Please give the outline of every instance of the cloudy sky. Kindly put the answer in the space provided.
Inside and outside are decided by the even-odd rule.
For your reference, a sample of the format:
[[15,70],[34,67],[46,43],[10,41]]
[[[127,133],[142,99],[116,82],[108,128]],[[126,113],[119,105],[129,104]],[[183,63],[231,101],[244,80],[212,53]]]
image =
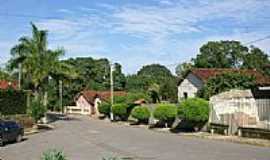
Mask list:
[[[5,63],[9,57],[9,50],[17,41],[20,36],[31,34],[30,21],[34,22],[39,27],[49,31],[49,48],[65,47],[66,53],[64,58],[73,57],[82,57],[91,56],[97,58],[106,57],[115,62],[121,63],[125,73],[134,73],[142,66],[146,64],[159,63],[166,65],[173,70],[175,64],[188,60],[196,55],[200,46],[210,40],[239,40],[245,43],[266,37],[270,37],[270,0],[157,0],[47,0],[0,0],[0,64]],[[254,45],[262,48],[265,52],[270,53],[270,38],[254,43]]]

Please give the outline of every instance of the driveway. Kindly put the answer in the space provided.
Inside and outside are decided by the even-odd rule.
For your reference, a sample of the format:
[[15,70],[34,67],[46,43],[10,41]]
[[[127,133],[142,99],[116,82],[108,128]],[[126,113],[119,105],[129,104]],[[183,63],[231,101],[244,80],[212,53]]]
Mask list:
[[5,160],[39,160],[43,151],[53,148],[63,150],[67,156],[69,160],[102,160],[102,157],[117,155],[121,157],[130,158],[141,160],[270,160],[270,149],[261,147],[229,143],[225,142],[201,139],[185,137],[173,134],[159,133],[145,129],[118,125],[103,121],[97,120],[92,120],[87,117],[79,117],[65,122],[64,120],[55,122],[56,129],[27,137],[27,140],[17,144],[10,144],[0,149],[0,159]]

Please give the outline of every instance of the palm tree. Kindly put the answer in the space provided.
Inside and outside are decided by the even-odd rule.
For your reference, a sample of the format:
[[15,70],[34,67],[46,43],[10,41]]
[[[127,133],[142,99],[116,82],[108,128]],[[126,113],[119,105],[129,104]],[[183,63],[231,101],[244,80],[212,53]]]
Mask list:
[[43,91],[46,98],[48,92],[44,91],[45,87],[48,82],[49,77],[53,77],[64,78],[74,77],[75,75],[71,67],[59,61],[59,58],[64,55],[64,49],[51,50],[47,48],[48,43],[47,42],[48,31],[44,30],[40,30],[31,22],[32,30],[32,37],[23,37],[19,39],[19,43],[11,49],[11,53],[12,57],[9,63],[9,68],[13,69],[18,68],[19,64],[23,65],[22,66],[22,71],[25,76],[24,77],[29,80],[32,87],[31,88],[34,92],[36,99],[40,97]]

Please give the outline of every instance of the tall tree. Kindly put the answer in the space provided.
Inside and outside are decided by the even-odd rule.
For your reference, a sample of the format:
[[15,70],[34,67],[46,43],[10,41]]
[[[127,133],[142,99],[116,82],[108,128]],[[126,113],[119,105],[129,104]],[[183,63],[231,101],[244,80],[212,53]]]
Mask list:
[[259,71],[267,74],[270,75],[270,73],[269,69],[265,69],[265,66],[270,64],[269,57],[269,56],[260,49],[256,47],[252,46],[249,52],[249,53],[244,56],[242,68],[253,69],[257,69]]
[[188,62],[183,62],[185,63],[182,63],[178,65],[177,66],[175,70],[177,77],[181,78],[179,79],[184,79],[190,70],[194,67],[192,63]]
[[148,92],[152,98],[153,103],[154,102],[159,102],[159,99],[166,100],[170,100],[174,99],[175,96],[171,96],[176,92],[174,92],[177,85],[176,84],[176,77],[172,75],[172,74],[169,69],[168,70],[165,66],[158,64],[150,64],[152,65],[147,65],[142,67],[138,72],[136,75],[134,75],[128,76],[127,81],[127,89],[128,91],[132,91],[143,92],[148,91]]
[[47,40],[48,32],[45,30],[40,30],[31,22],[32,30],[32,37],[23,37],[19,39],[19,43],[11,49],[11,53],[12,57],[9,63],[9,69],[18,69],[19,64],[21,64],[24,77],[24,79],[28,81],[29,87],[34,91],[36,98],[43,92],[46,85],[50,76],[54,76],[61,73],[63,75],[69,76],[72,75],[70,71],[67,66],[62,63],[60,63],[59,58],[65,54],[63,49],[52,50],[48,49],[48,44]]
[[194,60],[193,58],[194,65],[195,67],[200,68],[239,68],[243,62],[243,57],[247,54],[248,50],[248,48],[242,45],[240,42],[236,41],[223,41],[213,42],[211,41],[204,45],[200,48],[200,52]]

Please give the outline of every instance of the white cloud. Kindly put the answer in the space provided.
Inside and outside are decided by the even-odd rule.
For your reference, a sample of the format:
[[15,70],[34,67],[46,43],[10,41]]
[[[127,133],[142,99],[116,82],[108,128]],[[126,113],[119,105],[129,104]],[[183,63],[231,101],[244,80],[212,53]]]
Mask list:
[[[98,54],[94,56],[100,57],[105,56],[120,62],[124,65],[125,71],[130,73],[135,71],[140,66],[144,64],[156,62],[167,64],[188,60],[196,55],[200,46],[210,40],[239,40],[246,42],[259,38],[264,37],[265,33],[261,30],[253,31],[249,33],[245,33],[241,32],[245,26],[254,25],[259,21],[262,24],[268,24],[267,19],[263,19],[265,9],[269,10],[270,4],[268,0],[208,0],[202,1],[198,0],[192,1],[185,1],[161,0],[158,5],[146,6],[137,4],[121,5],[119,6],[102,3],[97,5],[105,10],[100,11],[96,8],[92,8],[80,7],[80,16],[72,17],[67,16],[64,20],[47,20],[38,22],[38,26],[45,28],[54,34],[56,39],[62,39],[66,41],[63,46],[67,49],[69,56]],[[123,56],[112,54],[116,50],[111,50],[105,42],[110,34],[125,36],[125,39],[134,38],[140,43],[132,43],[132,40],[119,41],[119,48],[117,52],[122,55],[129,54],[129,56]],[[269,52],[270,47],[266,42],[270,41],[264,41],[257,44],[260,47]],[[227,22],[230,26],[225,26],[222,22]],[[61,10],[69,15],[68,11]],[[104,32],[99,35],[98,32]]]

